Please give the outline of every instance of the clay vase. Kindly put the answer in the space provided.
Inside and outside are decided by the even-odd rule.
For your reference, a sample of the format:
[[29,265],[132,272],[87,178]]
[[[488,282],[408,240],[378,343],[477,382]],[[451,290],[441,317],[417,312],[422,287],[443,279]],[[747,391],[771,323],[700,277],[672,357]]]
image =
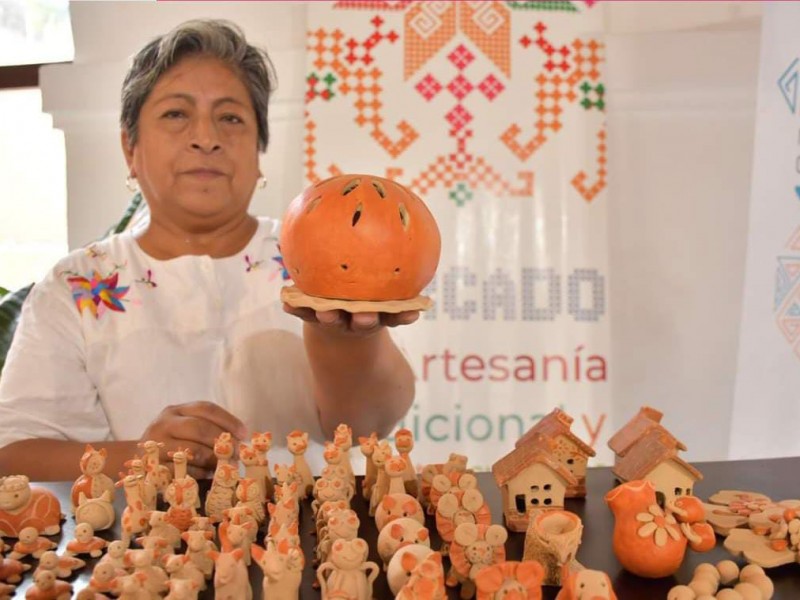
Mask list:
[[583,568],[574,559],[582,539],[583,525],[581,519],[574,513],[563,510],[547,510],[545,511],[531,511],[531,516],[525,538],[524,561],[536,560],[544,567],[544,576],[542,584],[560,586],[565,578],[574,571]]
[[685,555],[687,541],[673,515],[666,515],[657,503],[655,489],[652,483],[646,480],[634,480],[621,485],[606,494],[605,499],[615,518],[615,524],[613,536],[613,550],[618,560],[625,569],[639,576],[649,578],[658,578],[670,576],[677,571]]

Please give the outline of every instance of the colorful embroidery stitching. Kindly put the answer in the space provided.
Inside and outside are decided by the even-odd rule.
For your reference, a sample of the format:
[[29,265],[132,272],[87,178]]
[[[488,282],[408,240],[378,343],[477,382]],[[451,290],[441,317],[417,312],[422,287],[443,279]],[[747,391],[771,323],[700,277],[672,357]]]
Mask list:
[[146,277],[141,278],[136,280],[137,283],[141,283],[146,285],[149,287],[154,288],[158,287],[157,283],[152,279],[152,272],[149,268],[146,273]]
[[95,269],[89,277],[82,276],[76,273],[67,272],[70,276],[66,279],[71,288],[73,298],[80,314],[87,309],[97,320],[107,309],[117,312],[126,312],[122,300],[129,290],[129,286],[118,287],[118,274],[115,270],[111,275],[104,277]]

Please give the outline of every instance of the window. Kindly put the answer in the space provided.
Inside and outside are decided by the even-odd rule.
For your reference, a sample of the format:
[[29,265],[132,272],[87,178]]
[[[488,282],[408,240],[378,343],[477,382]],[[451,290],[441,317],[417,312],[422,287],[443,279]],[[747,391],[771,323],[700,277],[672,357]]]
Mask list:
[[0,0],[0,66],[64,62],[73,60],[74,50],[69,14],[68,0]]
[[683,489],[679,487],[675,487],[674,490],[674,495],[677,496],[681,496],[683,491]]

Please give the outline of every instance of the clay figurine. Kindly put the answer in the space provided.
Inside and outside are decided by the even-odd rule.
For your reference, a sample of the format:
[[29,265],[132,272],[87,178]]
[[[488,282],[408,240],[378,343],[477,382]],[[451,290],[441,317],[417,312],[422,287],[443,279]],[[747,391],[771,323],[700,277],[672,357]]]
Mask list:
[[[473,523],[481,525],[490,525],[492,521],[490,509],[482,494],[477,488],[477,480],[473,474],[462,473],[458,474],[457,485],[452,485],[451,479],[444,475],[434,476],[433,487],[431,491],[432,505],[436,506],[435,522],[437,530],[442,540],[442,546],[440,550],[445,557],[449,551],[449,546],[453,539],[455,528],[461,523]],[[440,493],[441,497],[437,498]]]
[[747,565],[740,570],[737,564],[729,560],[719,561],[716,565],[708,563],[701,563],[695,569],[693,578],[688,585],[679,585],[671,588],[667,596],[667,600],[693,600],[697,598],[713,598],[735,600],[769,600],[774,592],[774,584],[759,566],[752,564]]
[[88,589],[95,593],[104,594],[112,594],[117,591],[118,580],[118,576],[126,574],[124,572],[120,573],[111,562],[107,562],[100,561],[95,565],[88,585]]
[[212,540],[214,536],[213,532],[198,530],[184,532],[181,536],[186,543],[187,547],[185,553],[203,574],[206,579],[210,579],[213,572],[214,564],[212,559],[208,554],[209,551],[216,551],[217,549]]
[[506,555],[504,545],[508,537],[507,529],[500,525],[478,525],[470,523],[461,523],[455,530],[453,542],[450,547],[450,554],[451,568],[445,581],[447,586],[452,587],[460,583],[461,587],[460,598],[465,599],[472,598],[476,591],[474,580],[478,572],[485,567],[505,561]]
[[201,589],[197,582],[190,579],[171,579],[167,584],[169,591],[163,600],[196,600]]
[[313,491],[314,479],[304,455],[308,447],[308,433],[295,430],[287,434],[287,448],[294,458],[294,464],[297,474],[301,477],[302,485],[299,490],[299,497],[302,499],[306,498]]
[[375,517],[375,521],[379,532],[389,523],[395,519],[402,517],[407,517],[417,520],[420,524],[424,524],[425,520],[425,514],[420,504],[416,498],[405,493],[385,495],[376,510]]
[[292,547],[286,542],[277,544],[268,540],[266,550],[254,543],[251,548],[253,557],[263,572],[262,593],[262,598],[279,598],[283,600],[298,600],[303,568],[305,563],[302,551],[296,547]]
[[214,560],[216,566],[214,578],[215,598],[219,600],[252,600],[252,589],[250,585],[247,568],[244,562],[244,549],[239,548],[229,553],[209,551],[208,555]]
[[123,487],[127,505],[123,512],[121,522],[121,539],[124,545],[128,546],[132,537],[136,534],[144,532],[149,522],[149,514],[143,499],[146,486],[144,478],[138,475],[126,475],[114,485],[118,487]]
[[388,493],[389,481],[385,468],[386,463],[392,455],[391,447],[388,442],[384,440],[375,449],[372,454],[372,458],[377,474],[375,483],[372,487],[370,498],[369,511],[369,516],[375,516],[375,512],[384,496]]
[[406,466],[403,477],[405,488],[405,492],[417,498],[420,493],[416,469],[410,455],[410,453],[414,446],[413,433],[408,429],[404,428],[395,431],[395,446],[399,455],[404,461]]
[[537,511],[532,514],[525,538],[523,561],[535,560],[540,563],[545,570],[543,585],[562,585],[562,578],[575,571],[582,569],[581,565],[574,559],[582,539],[583,525],[579,517],[572,512],[559,510],[560,511]]
[[590,598],[593,600],[617,600],[617,596],[612,587],[610,579],[606,573],[600,571],[585,569],[571,574],[563,584],[561,590],[555,600],[580,600],[583,598]]
[[40,536],[34,527],[25,527],[19,533],[18,542],[14,544],[13,549],[8,555],[9,558],[18,560],[26,556],[30,555],[38,559],[47,551],[57,547],[56,543],[47,538]]
[[432,488],[432,481],[436,475],[441,474],[448,476],[458,473],[472,473],[467,468],[467,464],[468,460],[466,456],[455,453],[450,453],[447,463],[437,464],[429,464],[424,466],[421,473],[420,500],[427,513],[431,515],[435,514],[435,506],[431,506],[430,495]]
[[372,460],[372,455],[378,443],[377,432],[372,432],[369,437],[359,436],[358,440],[361,452],[365,457],[365,475],[362,481],[362,496],[365,500],[369,500],[371,494],[371,490],[377,478],[377,471],[374,463]]
[[356,512],[350,509],[333,512],[328,518],[326,526],[322,528],[317,545],[314,564],[321,564],[328,560],[330,551],[334,543],[339,539],[346,540],[352,540],[358,537],[358,533],[360,522]]
[[113,504],[113,494],[106,489],[99,497],[89,498],[81,491],[78,496],[78,505],[74,510],[76,523],[84,522],[90,524],[95,531],[105,530],[113,527],[116,517],[116,513]]
[[196,508],[200,504],[198,483],[189,475],[173,479],[167,487],[164,493],[164,499],[170,505],[164,518],[165,522],[180,532],[188,530],[197,514]]
[[82,560],[69,555],[59,556],[54,550],[50,550],[43,553],[40,558],[37,570],[41,569],[55,571],[57,578],[61,579],[70,577],[73,571],[83,568],[87,564]]
[[204,574],[199,569],[194,563],[188,555],[175,554],[167,557],[164,563],[164,569],[169,576],[170,580],[177,580],[181,579],[196,582],[198,590],[205,590],[207,586]]
[[114,540],[108,545],[106,554],[100,559],[99,563],[108,563],[112,565],[118,575],[124,574],[129,570],[130,564],[127,557],[128,544],[120,540]]
[[356,538],[352,540],[337,540],[332,546],[328,561],[320,565],[317,570],[317,578],[321,586],[322,600],[332,600],[336,598],[348,598],[354,600],[371,600],[373,584],[380,570],[376,563],[367,561],[368,552],[369,548],[366,541],[360,538]]
[[271,498],[274,491],[268,464],[258,451],[254,448],[240,442],[239,449],[239,457],[245,469],[245,478],[250,479],[256,482],[258,493],[258,501],[263,505],[267,500]]
[[107,541],[94,535],[94,530],[90,524],[86,523],[79,523],[75,528],[75,538],[67,543],[66,550],[66,554],[70,556],[85,554],[89,554],[92,558],[99,558],[103,553],[103,551],[107,545]]
[[341,449],[342,455],[342,459],[341,463],[345,468],[351,484],[355,487],[355,478],[350,456],[350,450],[353,445],[353,439],[351,427],[341,422],[334,431],[334,438],[333,442],[337,447]]
[[0,535],[10,537],[18,537],[21,530],[27,527],[32,527],[44,535],[54,535],[60,532],[60,523],[62,516],[60,504],[56,496],[51,492],[43,488],[31,487],[27,476],[20,475],[0,477]]
[[[146,467],[145,461],[137,456],[133,457],[122,464],[129,469],[127,475],[132,475],[141,481],[141,490],[140,494],[144,510],[155,510],[156,508],[158,491],[155,482],[155,476],[148,474]],[[126,474],[120,473],[120,478],[115,485],[115,487],[120,487],[120,481],[126,477]]]
[[213,451],[217,459],[217,466],[224,464],[232,464],[233,460],[232,459],[234,450],[233,439],[229,432],[222,432],[214,441]]
[[411,544],[415,544],[430,547],[430,537],[428,529],[414,519],[406,517],[400,517],[391,522],[380,531],[377,541],[377,548],[385,570],[394,554],[400,549]]
[[133,568],[133,573],[144,577],[144,586],[150,594],[163,594],[166,590],[166,584],[168,580],[167,574],[159,564],[156,564],[153,551],[149,549],[142,549],[140,550],[128,550],[127,555]]
[[265,485],[265,500],[272,498],[274,493],[272,477],[269,470],[269,463],[267,455],[272,445],[272,436],[271,432],[264,432],[262,433],[256,432],[252,434],[251,441],[253,449],[256,451],[258,465],[265,467],[266,472],[266,476],[264,481]]
[[639,576],[653,578],[665,577],[675,573],[683,560],[687,544],[700,553],[714,548],[715,540],[713,529],[706,523],[702,522],[704,511],[699,500],[690,496],[685,496],[677,501],[678,508],[683,514],[667,514],[657,505],[654,485],[650,481],[640,480],[625,483],[607,493],[605,498],[615,517],[613,548],[617,558],[624,568]]
[[0,558],[0,582],[11,583],[15,584],[21,582],[23,573],[29,570],[31,566],[18,560],[10,558]]
[[409,189],[394,181],[370,175],[342,174],[310,186],[291,202],[285,214],[279,239],[285,265],[296,286],[282,289],[281,299],[293,306],[306,306],[319,310],[344,309],[350,312],[398,312],[404,310],[423,310],[432,306],[432,300],[419,294],[434,276],[439,259],[441,242],[435,219],[422,200]]
[[404,585],[397,593],[396,600],[445,600],[447,596],[444,581],[444,574],[441,554],[433,552],[419,562],[415,554],[411,553],[404,554],[403,558],[406,564],[401,567],[409,567],[410,576]]
[[143,448],[145,467],[148,479],[152,481],[155,486],[158,493],[162,494],[172,479],[172,474],[167,466],[160,464],[160,451],[164,446],[164,442],[156,442],[152,440],[147,440],[138,444],[139,447]]
[[[392,594],[398,595],[401,589],[407,585],[411,578],[416,567],[437,553],[427,546],[411,544],[398,550],[390,560],[386,570],[386,579]],[[423,586],[428,586],[431,584],[423,584]]]
[[207,494],[205,504],[205,514],[215,521],[221,521],[223,518],[223,511],[232,507],[235,502],[235,489],[239,479],[238,469],[233,465],[222,462],[216,467],[210,490]]
[[107,452],[105,448],[96,451],[91,444],[87,444],[80,460],[80,467],[82,474],[74,483],[71,490],[71,499],[73,513],[78,506],[81,492],[88,499],[101,498],[106,491],[110,496],[109,502],[113,502],[115,489],[113,480],[102,472],[106,463]]
[[57,579],[54,571],[40,570],[34,576],[34,584],[27,589],[25,596],[26,600],[70,600],[72,593],[72,587],[70,583]]
[[[488,566],[478,571],[474,578],[477,591],[476,600],[499,600],[512,597],[522,600],[541,600],[542,596],[541,588],[544,575],[544,568],[536,561],[508,561]],[[594,600],[599,600],[604,597],[586,594],[582,596],[576,596],[574,600],[582,598]]]

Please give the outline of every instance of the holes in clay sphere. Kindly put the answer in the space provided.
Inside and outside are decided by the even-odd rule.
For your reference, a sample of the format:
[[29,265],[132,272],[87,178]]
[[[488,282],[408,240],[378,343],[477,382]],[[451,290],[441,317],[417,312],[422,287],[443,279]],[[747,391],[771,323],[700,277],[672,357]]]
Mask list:
[[363,207],[362,203],[359,202],[353,215],[352,220],[352,226],[355,226],[358,222],[360,218],[363,211]]
[[386,193],[385,190],[383,186],[380,182],[376,181],[372,181],[372,184],[375,189],[379,195],[382,199],[385,198]]
[[360,183],[360,179],[356,178],[357,179],[350,180],[344,187],[342,191],[342,195],[346,196],[355,189]]
[[346,271],[348,269],[348,265],[346,264],[341,264],[340,267],[341,267],[343,271],[344,270]]
[[407,209],[403,203],[399,203],[399,211],[400,219],[402,223],[404,230],[408,230],[409,225],[410,221],[410,216]]
[[400,269],[401,268],[397,267],[394,270],[395,275],[400,273]]
[[306,208],[306,214],[307,214],[314,210],[322,199],[322,196],[318,196],[309,202]]

